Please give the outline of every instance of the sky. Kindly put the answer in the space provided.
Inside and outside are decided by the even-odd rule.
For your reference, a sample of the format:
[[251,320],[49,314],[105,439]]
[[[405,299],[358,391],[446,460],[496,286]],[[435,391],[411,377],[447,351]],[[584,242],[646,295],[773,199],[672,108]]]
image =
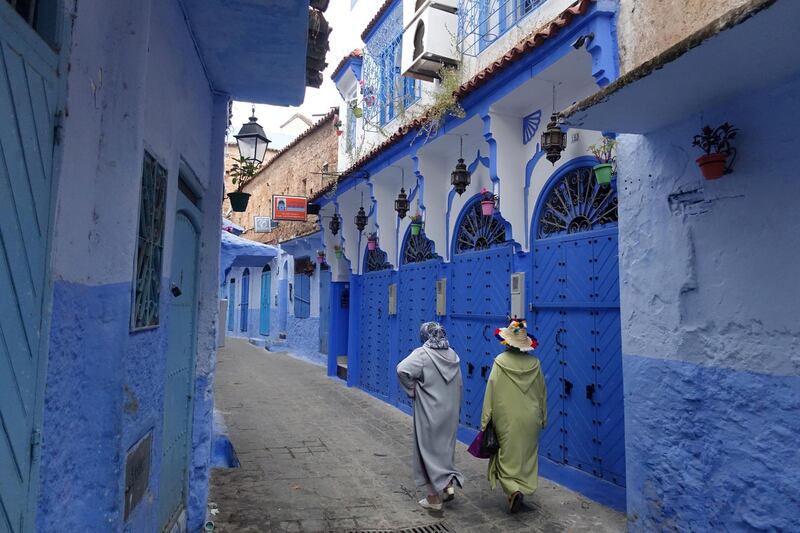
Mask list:
[[[303,105],[296,107],[284,107],[264,105],[256,105],[256,117],[267,133],[278,130],[282,124],[298,111],[306,115],[314,122],[321,117],[313,115],[326,115],[332,106],[339,106],[341,99],[330,76],[342,57],[361,45],[360,35],[364,27],[352,27],[352,22],[348,24],[351,0],[331,0],[330,4],[324,15],[332,28],[329,38],[330,49],[327,54],[328,67],[323,74],[324,81],[319,89],[307,87]],[[232,127],[229,133],[229,141],[233,140],[230,135],[234,135],[250,115],[252,105],[248,102],[234,102],[233,109]],[[381,6],[383,0],[359,0],[363,2],[375,3],[375,11]]]

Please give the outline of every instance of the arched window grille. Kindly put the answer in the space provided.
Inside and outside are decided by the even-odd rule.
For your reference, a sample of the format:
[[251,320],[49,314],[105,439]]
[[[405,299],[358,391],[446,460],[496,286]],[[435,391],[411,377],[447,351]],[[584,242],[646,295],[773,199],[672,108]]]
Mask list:
[[456,253],[461,253],[488,249],[506,243],[506,227],[500,215],[496,213],[491,216],[483,216],[480,201],[476,200],[466,208],[466,212],[463,216],[456,233]]

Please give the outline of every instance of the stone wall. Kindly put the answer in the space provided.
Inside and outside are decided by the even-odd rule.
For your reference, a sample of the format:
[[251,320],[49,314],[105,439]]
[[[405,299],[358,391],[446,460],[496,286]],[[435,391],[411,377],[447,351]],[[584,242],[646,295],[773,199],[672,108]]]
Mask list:
[[335,171],[337,167],[338,137],[334,128],[335,114],[330,114],[313,126],[265,165],[252,182],[245,186],[244,191],[252,194],[247,210],[243,213],[232,213],[231,220],[245,228],[243,237],[264,243],[276,244],[298,236],[307,234],[319,229],[317,216],[309,216],[308,222],[280,222],[278,227],[270,233],[254,234],[254,216],[272,216],[271,202],[273,194],[285,194],[311,197],[333,178],[319,174],[326,162],[330,171]]
[[624,74],[656,56],[695,32],[723,17],[731,11],[746,5],[762,2],[751,0],[724,0],[720,2],[709,2],[705,0],[619,0],[618,31],[620,62],[620,74]]

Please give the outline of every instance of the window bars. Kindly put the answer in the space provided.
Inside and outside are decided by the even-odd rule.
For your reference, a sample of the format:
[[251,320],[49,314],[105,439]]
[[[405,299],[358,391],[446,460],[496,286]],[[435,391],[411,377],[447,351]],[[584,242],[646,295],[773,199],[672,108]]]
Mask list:
[[142,175],[136,262],[135,267],[134,298],[131,321],[131,330],[137,330],[159,326],[159,312],[163,251],[163,239],[166,209],[167,170],[145,151]]
[[547,0],[464,0],[463,6],[459,11],[459,49],[464,55],[474,57],[478,55],[526,16]]

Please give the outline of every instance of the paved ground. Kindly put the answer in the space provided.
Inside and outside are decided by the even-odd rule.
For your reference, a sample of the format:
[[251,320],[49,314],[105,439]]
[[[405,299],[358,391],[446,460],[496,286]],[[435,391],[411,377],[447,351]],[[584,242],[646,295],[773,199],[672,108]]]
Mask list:
[[216,405],[223,413],[242,467],[237,469],[216,469],[212,476],[210,501],[218,505],[217,532],[314,532],[386,529],[445,522],[456,533],[479,533],[518,531],[543,532],[616,532],[625,530],[625,515],[609,510],[543,478],[537,492],[527,500],[524,511],[513,516],[505,513],[505,497],[501,490],[491,492],[485,479],[486,462],[472,458],[460,443],[456,458],[467,479],[465,489],[440,513],[428,513],[415,503],[423,495],[415,490],[411,472],[411,419],[407,415],[359,390],[346,388],[341,381],[326,377],[324,368],[281,354],[270,353],[239,340],[227,340],[227,347],[220,350],[216,378]]

